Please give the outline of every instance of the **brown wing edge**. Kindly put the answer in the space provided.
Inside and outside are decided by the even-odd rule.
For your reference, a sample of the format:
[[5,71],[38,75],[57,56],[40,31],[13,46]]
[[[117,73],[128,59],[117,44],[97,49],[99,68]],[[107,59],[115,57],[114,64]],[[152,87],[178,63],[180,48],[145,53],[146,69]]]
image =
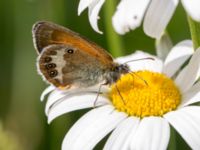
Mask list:
[[[45,29],[45,27],[49,27],[48,22],[44,21],[39,21],[35,23],[32,28],[32,33],[34,46],[37,51],[38,55],[39,54],[43,51],[42,50],[44,47],[49,45],[51,43],[48,43],[48,39],[49,41],[51,37],[50,34],[45,34],[45,33],[47,29]],[[45,35],[45,38],[41,36],[41,35]],[[43,44],[46,42],[46,43],[44,46]]]

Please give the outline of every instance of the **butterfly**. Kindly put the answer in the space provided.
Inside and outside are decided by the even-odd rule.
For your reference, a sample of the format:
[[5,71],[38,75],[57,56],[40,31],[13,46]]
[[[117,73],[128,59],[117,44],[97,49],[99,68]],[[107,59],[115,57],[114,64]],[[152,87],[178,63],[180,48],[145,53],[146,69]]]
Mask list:
[[41,21],[34,24],[32,30],[34,46],[38,54],[37,65],[38,70],[44,80],[51,84],[60,89],[79,88],[84,88],[92,86],[101,83],[105,85],[111,85],[117,81],[122,75],[127,73],[130,71],[127,64],[119,64],[113,61],[112,56],[105,50],[93,42],[90,41],[84,37],[67,28],[61,26],[53,23],[44,21]]

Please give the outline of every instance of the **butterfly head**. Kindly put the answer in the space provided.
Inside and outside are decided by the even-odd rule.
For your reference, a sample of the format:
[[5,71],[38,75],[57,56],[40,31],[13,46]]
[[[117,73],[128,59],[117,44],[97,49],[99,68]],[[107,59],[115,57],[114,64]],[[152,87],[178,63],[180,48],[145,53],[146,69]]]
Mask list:
[[127,64],[121,64],[115,67],[115,71],[120,73],[121,74],[125,74],[129,72],[129,68]]
[[118,63],[114,64],[110,71],[107,73],[107,78],[106,76],[107,82],[109,85],[110,85],[116,82],[121,76],[121,75],[129,73],[130,70],[127,64],[116,64]]

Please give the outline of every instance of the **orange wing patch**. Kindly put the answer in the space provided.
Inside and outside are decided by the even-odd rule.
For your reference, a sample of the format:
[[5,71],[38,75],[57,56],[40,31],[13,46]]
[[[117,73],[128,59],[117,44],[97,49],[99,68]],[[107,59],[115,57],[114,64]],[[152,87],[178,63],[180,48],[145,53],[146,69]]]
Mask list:
[[59,26],[55,24],[47,22],[37,22],[33,27],[33,33],[35,41],[34,40],[35,46],[35,47],[38,51],[38,53],[41,53],[43,48],[49,45],[54,44],[64,44],[72,46],[84,51],[88,53],[100,61],[105,64],[109,64],[113,63],[113,60],[109,53],[108,54],[105,50],[94,43],[82,37],[78,34],[68,29],[61,26]]

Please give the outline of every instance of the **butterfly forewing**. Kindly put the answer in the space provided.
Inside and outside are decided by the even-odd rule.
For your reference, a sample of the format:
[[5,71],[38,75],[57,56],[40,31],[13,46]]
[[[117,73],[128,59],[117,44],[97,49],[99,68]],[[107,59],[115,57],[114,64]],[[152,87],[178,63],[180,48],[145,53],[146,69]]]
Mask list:
[[54,44],[64,44],[79,47],[79,49],[84,51],[94,57],[95,57],[104,63],[112,63],[113,59],[112,59],[111,55],[102,48],[96,44],[88,40],[84,37],[81,37],[79,34],[72,31],[59,25],[48,22],[37,22],[33,27],[32,33],[33,32],[34,45],[39,54],[40,54],[44,47]]

